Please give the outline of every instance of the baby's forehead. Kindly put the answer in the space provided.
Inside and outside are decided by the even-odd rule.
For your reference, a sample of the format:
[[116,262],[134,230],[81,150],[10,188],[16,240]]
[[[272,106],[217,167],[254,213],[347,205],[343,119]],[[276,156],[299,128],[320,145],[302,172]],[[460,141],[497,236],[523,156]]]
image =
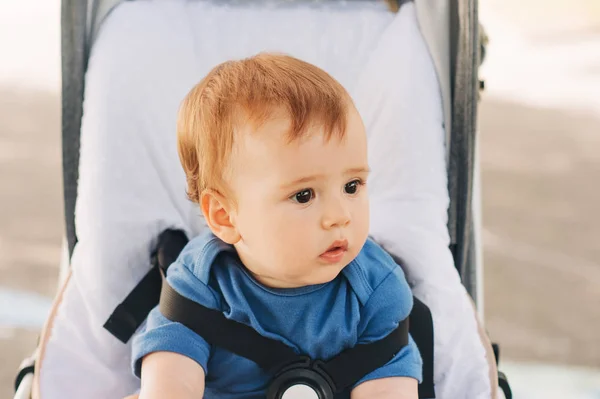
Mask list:
[[328,126],[324,125],[319,119],[311,119],[306,121],[302,127],[294,126],[291,118],[285,113],[281,111],[276,112],[260,119],[246,119],[238,123],[233,127],[234,133],[234,151],[248,151],[256,148],[258,143],[262,146],[268,146],[274,150],[281,149],[281,150],[297,148],[308,141],[317,138],[321,138],[324,146],[332,139],[342,139],[345,132],[336,132],[328,131]]
[[345,170],[367,165],[366,137],[362,124],[355,126],[348,124],[347,128],[343,135],[327,135],[325,127],[316,123],[307,126],[302,136],[290,138],[289,134],[290,122],[289,118],[283,117],[271,118],[257,128],[251,125],[240,126],[236,134],[235,142],[230,161],[232,177],[245,176],[256,178],[268,177],[283,180],[300,177],[306,174],[315,175],[340,174]]
[[268,119],[259,125],[249,124],[241,126],[235,135],[233,156],[238,156],[242,153],[264,157],[272,154],[274,161],[285,162],[288,158],[279,156],[285,154],[292,155],[297,152],[314,153],[315,158],[324,147],[335,145],[342,145],[346,137],[345,132],[337,133],[327,131],[327,127],[317,121],[306,123],[301,132],[294,132],[290,119],[283,116]]
[[233,125],[234,135],[238,140],[247,136],[273,141],[280,145],[298,143],[317,136],[324,138],[325,144],[331,139],[343,140],[347,134],[348,129],[359,130],[364,134],[364,125],[360,114],[352,103],[348,103],[340,114],[332,115],[324,111],[320,112],[313,111],[306,114],[304,118],[298,118],[293,110],[289,110],[282,106],[271,106],[250,110],[239,106],[236,110]]

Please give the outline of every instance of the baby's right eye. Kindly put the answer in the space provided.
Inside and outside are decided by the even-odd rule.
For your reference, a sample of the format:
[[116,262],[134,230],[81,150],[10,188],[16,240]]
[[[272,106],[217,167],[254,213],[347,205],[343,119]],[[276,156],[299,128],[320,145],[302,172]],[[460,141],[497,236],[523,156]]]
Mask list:
[[307,203],[314,198],[314,191],[311,189],[305,189],[298,192],[291,197],[292,200],[301,204],[305,204]]

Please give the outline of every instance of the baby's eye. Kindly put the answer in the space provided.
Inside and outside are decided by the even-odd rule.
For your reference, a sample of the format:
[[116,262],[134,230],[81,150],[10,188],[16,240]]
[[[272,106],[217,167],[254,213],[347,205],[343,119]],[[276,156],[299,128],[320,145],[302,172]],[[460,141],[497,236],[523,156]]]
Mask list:
[[345,193],[350,194],[356,194],[358,190],[360,185],[362,185],[362,181],[358,179],[357,179],[347,183],[346,184],[344,188]]
[[314,198],[315,194],[313,190],[311,189],[305,189],[298,192],[291,197],[291,199],[298,203],[303,204],[307,203]]

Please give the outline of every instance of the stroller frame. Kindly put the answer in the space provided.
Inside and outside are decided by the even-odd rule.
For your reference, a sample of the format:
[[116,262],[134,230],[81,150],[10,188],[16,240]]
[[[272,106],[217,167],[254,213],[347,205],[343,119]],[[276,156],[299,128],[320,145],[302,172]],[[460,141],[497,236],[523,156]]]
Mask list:
[[[481,52],[478,15],[478,0],[438,0],[432,1],[414,0],[422,33],[429,48],[438,76],[442,97],[446,136],[446,155],[450,204],[448,211],[448,229],[450,237],[450,248],[463,284],[475,303],[479,315],[483,318],[483,288],[481,283],[483,274],[480,233],[479,166],[477,156],[477,109],[480,84],[478,74]],[[70,267],[70,259],[77,241],[75,218],[79,172],[80,138],[86,70],[92,46],[101,24],[110,11],[123,0],[61,0],[62,122],[62,155],[65,226],[65,253],[61,267],[62,276]],[[34,356],[30,362],[25,362],[17,380],[16,388],[31,382],[28,373],[33,373]],[[498,356],[495,348],[496,362]]]

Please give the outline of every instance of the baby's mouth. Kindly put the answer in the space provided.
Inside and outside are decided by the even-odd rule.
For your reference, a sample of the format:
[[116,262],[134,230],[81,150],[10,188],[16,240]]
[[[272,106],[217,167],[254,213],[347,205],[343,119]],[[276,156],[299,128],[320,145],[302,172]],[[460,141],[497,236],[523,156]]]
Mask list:
[[338,240],[334,241],[330,247],[324,252],[320,256],[320,258],[328,263],[336,263],[340,262],[343,258],[348,249],[348,243],[345,239],[343,240]]

